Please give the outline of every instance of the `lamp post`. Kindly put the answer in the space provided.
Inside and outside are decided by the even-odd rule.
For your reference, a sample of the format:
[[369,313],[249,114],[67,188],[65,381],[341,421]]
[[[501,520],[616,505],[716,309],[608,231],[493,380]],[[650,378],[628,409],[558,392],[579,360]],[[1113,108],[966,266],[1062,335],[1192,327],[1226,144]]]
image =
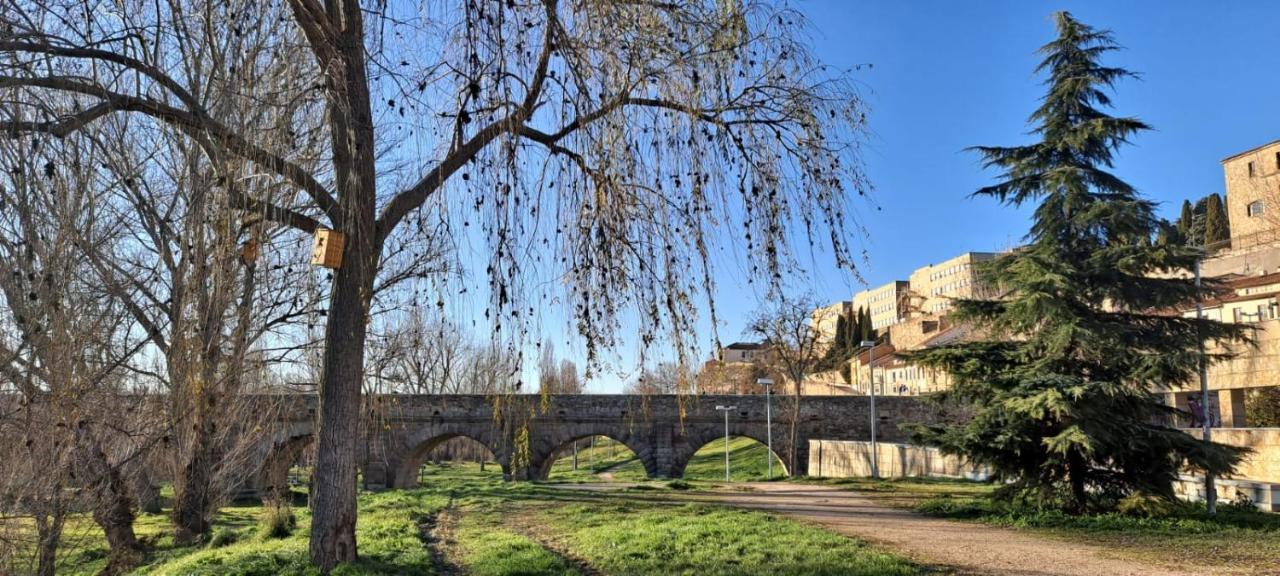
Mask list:
[[[1198,365],[1200,392],[1203,439],[1206,443],[1212,440],[1212,417],[1210,413],[1210,407],[1205,346],[1203,338],[1198,338],[1199,354]],[[1216,502],[1217,498],[1214,477],[1207,469],[1205,475],[1205,497],[1208,516],[1216,516]],[[1199,323],[1203,318],[1203,308],[1201,296],[1201,261],[1198,256],[1195,263],[1196,309],[1196,318]]]
[[729,406],[717,405],[716,410],[724,412],[725,434],[725,481],[730,483],[730,465],[729,428],[728,424],[729,412],[736,409],[736,406]]
[[871,472],[872,479],[878,479],[878,457],[876,401],[874,373],[874,348],[876,344],[874,340],[865,340],[860,342],[860,345],[868,348],[870,411],[870,428],[871,450],[870,458]]
[[771,378],[758,378],[757,383],[765,388],[766,392],[766,418],[767,452],[766,456],[768,469],[768,479],[772,481],[772,462],[773,458],[772,441],[771,412],[771,388],[774,382]]

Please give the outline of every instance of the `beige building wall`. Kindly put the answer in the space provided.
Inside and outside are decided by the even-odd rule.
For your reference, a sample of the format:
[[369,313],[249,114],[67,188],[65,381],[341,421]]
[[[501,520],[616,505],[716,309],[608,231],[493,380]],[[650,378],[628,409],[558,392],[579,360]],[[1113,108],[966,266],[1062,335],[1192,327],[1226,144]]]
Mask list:
[[817,342],[821,344],[829,344],[834,341],[840,316],[850,316],[852,308],[852,301],[841,301],[814,310],[811,315],[810,326]]
[[[939,449],[900,443],[879,442],[875,448],[876,472],[884,478],[921,477],[942,477],[965,478],[972,480],[987,480],[990,476],[989,470],[969,464],[959,457],[942,454]],[[809,476],[835,478],[871,476],[871,462],[873,452],[871,442],[822,440],[809,440]]]
[[[1229,354],[1230,358],[1211,364],[1207,371],[1207,383],[1211,393],[1208,400],[1211,415],[1216,425],[1228,428],[1242,428],[1256,425],[1248,421],[1245,414],[1246,400],[1252,389],[1280,386],[1280,273],[1267,276],[1237,279],[1231,283],[1233,291],[1219,300],[1207,302],[1204,308],[1204,317],[1225,322],[1253,325],[1252,343],[1232,343],[1224,345],[1209,345],[1210,354]],[[1167,394],[1168,402],[1179,409],[1191,411],[1193,401],[1198,401],[1200,385],[1197,377],[1175,385]],[[1183,310],[1183,316],[1194,317],[1195,310]],[[1182,425],[1191,424],[1184,416]]]
[[893,281],[886,284],[857,293],[854,297],[852,304],[853,311],[863,308],[869,309],[873,327],[879,330],[898,323],[907,318],[908,312],[908,304],[907,300],[909,284],[905,281]]
[[952,299],[961,298],[988,298],[994,296],[977,278],[974,265],[995,258],[998,254],[983,252],[967,252],[935,265],[925,266],[914,271],[909,278],[914,305],[922,313],[932,315],[944,315],[953,307]]
[[1230,157],[1222,161],[1226,187],[1226,200],[1232,244],[1232,250],[1246,249],[1252,246],[1274,243],[1280,240],[1277,230],[1280,223],[1280,140]]

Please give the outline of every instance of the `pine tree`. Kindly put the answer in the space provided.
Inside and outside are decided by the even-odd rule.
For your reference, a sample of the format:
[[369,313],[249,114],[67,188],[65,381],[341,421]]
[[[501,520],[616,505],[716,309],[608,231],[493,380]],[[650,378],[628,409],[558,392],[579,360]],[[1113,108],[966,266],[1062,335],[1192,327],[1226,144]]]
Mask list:
[[1205,230],[1204,245],[1209,246],[1219,242],[1228,241],[1230,234],[1226,211],[1221,197],[1216,193],[1208,196],[1206,202]]
[[1048,74],[1048,94],[1029,120],[1041,141],[1018,147],[978,147],[986,166],[1002,170],[1002,181],[976,192],[1013,206],[1037,205],[1026,245],[979,268],[989,285],[999,285],[1007,296],[999,301],[959,300],[956,317],[982,327],[992,340],[952,345],[917,353],[920,362],[952,373],[954,385],[943,397],[969,405],[972,420],[954,426],[916,427],[917,438],[990,467],[1008,483],[1002,492],[1079,512],[1133,493],[1173,498],[1172,484],[1184,465],[1218,474],[1230,471],[1243,455],[1240,449],[1202,441],[1165,424],[1175,410],[1162,404],[1152,392],[1190,378],[1203,358],[1197,350],[1202,336],[1211,340],[1243,338],[1242,326],[1163,313],[1196,298],[1195,282],[1156,273],[1191,268],[1198,253],[1184,246],[1147,242],[1159,227],[1153,204],[1109,171],[1116,149],[1149,126],[1134,118],[1109,116],[1101,110],[1111,105],[1109,89],[1132,73],[1100,64],[1100,58],[1117,47],[1110,33],[1084,25],[1063,11],[1055,15],[1059,37],[1040,49],[1045,59],[1036,71]]

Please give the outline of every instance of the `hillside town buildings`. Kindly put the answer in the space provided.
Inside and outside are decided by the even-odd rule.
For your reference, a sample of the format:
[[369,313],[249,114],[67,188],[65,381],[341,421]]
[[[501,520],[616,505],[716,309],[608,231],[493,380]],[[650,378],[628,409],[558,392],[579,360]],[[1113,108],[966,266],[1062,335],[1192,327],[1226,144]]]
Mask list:
[[908,317],[910,306],[909,282],[898,280],[876,287],[861,291],[855,295],[852,301],[852,309],[856,310],[865,309],[869,311],[873,327],[879,330],[898,323],[904,320]]

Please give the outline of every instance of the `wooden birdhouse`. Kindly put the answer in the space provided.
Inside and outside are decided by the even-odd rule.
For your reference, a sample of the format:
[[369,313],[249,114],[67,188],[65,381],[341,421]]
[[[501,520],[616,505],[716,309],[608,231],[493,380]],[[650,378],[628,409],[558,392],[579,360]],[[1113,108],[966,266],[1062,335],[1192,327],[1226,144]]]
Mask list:
[[343,232],[323,228],[319,228],[315,231],[311,264],[322,266],[333,269],[340,268],[345,238]]
[[247,265],[255,262],[259,254],[259,245],[257,241],[251,238],[242,245],[240,255],[243,263]]

